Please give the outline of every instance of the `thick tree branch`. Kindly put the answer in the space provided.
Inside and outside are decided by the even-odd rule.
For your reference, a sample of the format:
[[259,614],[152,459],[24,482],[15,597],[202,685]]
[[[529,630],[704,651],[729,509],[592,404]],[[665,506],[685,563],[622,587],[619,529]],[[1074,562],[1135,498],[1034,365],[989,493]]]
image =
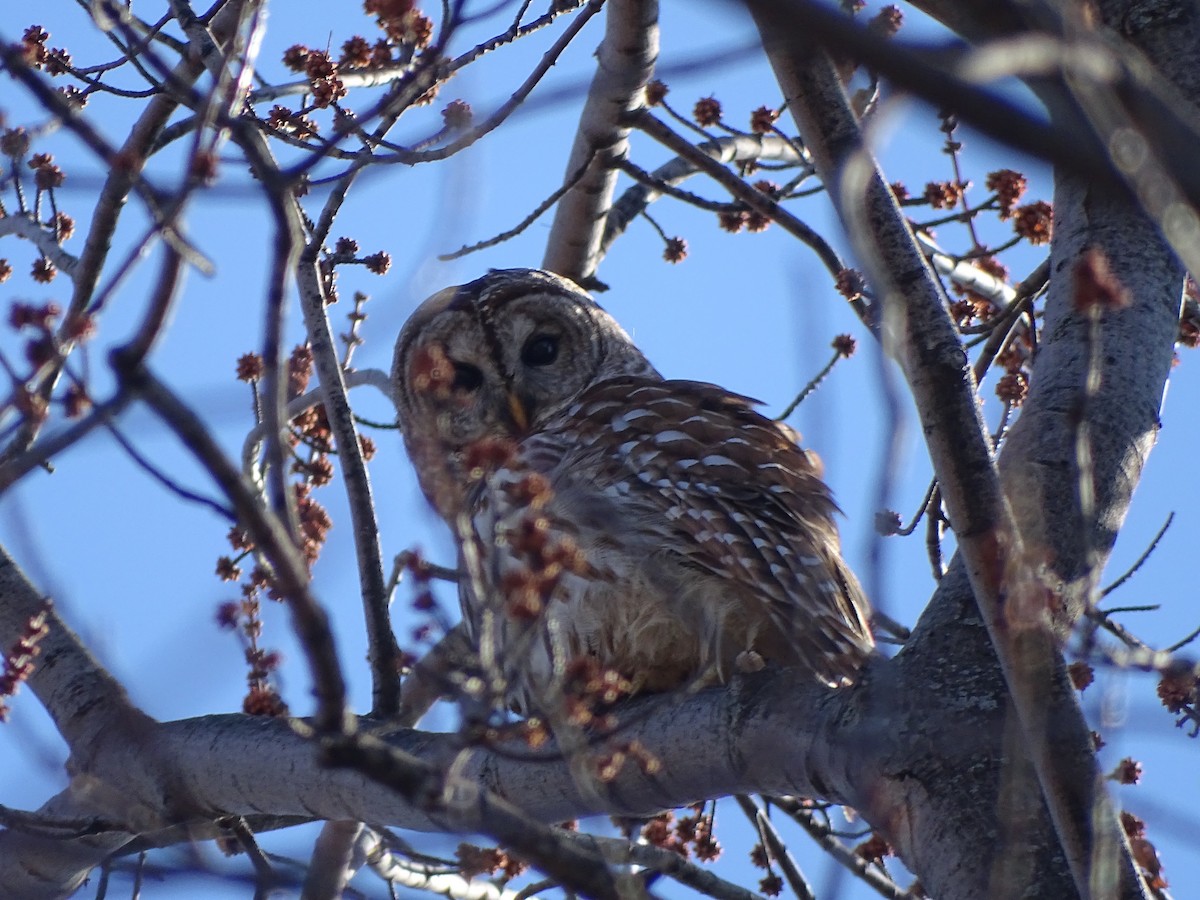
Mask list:
[[[860,130],[835,66],[825,53],[802,39],[777,37],[796,33],[796,25],[779,7],[750,3],[766,49],[805,143],[885,302],[885,325],[912,391],[959,550],[1011,696],[1027,748],[1079,895],[1088,897],[1093,860],[1117,849],[1123,896],[1141,897],[1141,886],[1091,752],[1089,729],[1068,688],[1049,612],[1058,591],[1039,574],[1036,559],[1027,552],[1001,486],[966,357],[935,280],[891,192],[862,143]],[[1049,740],[1050,725],[1070,732],[1066,744]],[[928,883],[934,894],[945,893],[952,886]],[[993,889],[982,883],[970,888],[977,893]],[[1056,696],[1066,701],[1055,706],[1046,701]]]
[[[49,633],[39,643],[40,653],[28,684],[54,721],[59,732],[81,764],[101,741],[101,736],[126,714],[132,722],[142,715],[132,703],[124,689],[108,671],[88,652],[79,639],[51,608],[48,614]],[[31,618],[44,608],[46,597],[39,593],[13,560],[0,547],[0,645],[6,651]]]
[[629,127],[623,115],[641,105],[643,88],[651,78],[658,51],[658,0],[607,0],[605,37],[597,53],[597,67],[565,169],[569,178],[590,159],[586,173],[558,203],[542,266],[585,285],[593,276],[600,257],[599,249],[617,177],[614,161],[627,155]]
[[[534,754],[522,746],[462,753],[459,737],[402,730],[387,736],[387,746],[368,737],[361,747],[376,758],[366,769],[378,769],[395,751],[394,764],[406,767],[397,791],[380,790],[381,768],[371,777],[349,769],[326,769],[313,752],[313,743],[287,721],[228,714],[153,726],[152,742],[161,765],[155,772],[140,766],[140,750],[130,747],[126,759],[115,757],[108,764],[128,769],[128,796],[163,796],[162,772],[172,772],[173,792],[193,799],[191,821],[198,825],[228,815],[250,815],[267,808],[277,815],[379,822],[417,830],[494,833],[507,821],[505,837],[519,844],[521,827],[530,841],[539,833],[520,825],[511,804],[519,803],[524,815],[541,822],[563,821],[595,812],[640,815],[730,793],[760,791],[782,794],[825,794],[840,802],[864,805],[867,796],[855,788],[850,774],[890,728],[849,714],[857,705],[852,691],[830,691],[790,672],[772,672],[748,678],[728,690],[711,690],[682,699],[656,697],[633,705],[619,739],[642,741],[655,756],[669,762],[652,776],[630,763],[609,783],[580,787],[577,769],[550,749]],[[95,865],[99,857],[85,853],[93,838],[58,841],[62,864]],[[62,819],[81,816],[80,798],[67,791],[41,811]],[[362,766],[349,743],[326,744],[333,759]],[[427,792],[441,781],[441,765],[458,756],[452,775],[434,795]],[[0,852],[0,876],[7,878],[14,858]],[[181,821],[161,822],[159,827],[189,822],[186,809],[174,809]],[[143,820],[149,843],[156,844],[152,821]],[[702,753],[696,745],[697,734],[709,735]],[[371,722],[363,719],[360,731],[371,732]],[[187,830],[180,830],[174,839],[187,840]]]
[[[154,726],[153,741],[162,770],[174,773],[173,790],[193,799],[194,817],[181,819],[199,828],[224,815],[251,815],[268,808],[276,815],[379,822],[415,830],[497,833],[496,803],[518,803],[525,815],[538,822],[557,822],[591,814],[644,815],[738,792],[810,796],[853,806],[897,832],[910,827],[921,837],[935,828],[956,831],[972,818],[992,818],[991,798],[973,792],[966,798],[929,795],[932,788],[958,771],[976,769],[994,756],[993,735],[1004,730],[1005,709],[987,702],[992,688],[986,683],[946,683],[955,672],[928,666],[928,656],[900,661],[875,660],[856,687],[829,691],[793,671],[769,671],[737,679],[729,686],[682,697],[656,697],[637,701],[621,711],[620,741],[638,740],[663,766],[652,775],[629,763],[608,784],[579,785],[579,765],[565,761],[551,749],[534,753],[522,745],[475,749],[463,756],[459,736],[402,730],[378,735],[387,741],[366,744],[381,762],[394,751],[407,770],[401,791],[381,790],[377,780],[354,770],[324,768],[310,742],[289,722],[236,715],[212,716]],[[129,759],[111,761],[130,770],[132,796],[161,796],[160,774],[139,768],[137,750]],[[980,852],[940,863],[972,884],[977,867],[987,872],[989,856]],[[152,845],[188,839],[190,829],[169,829],[158,836],[148,821],[141,840]],[[43,809],[63,817],[80,815],[78,802],[65,794]],[[81,858],[86,840],[59,841],[62,866]],[[446,761],[459,759],[445,783],[438,773]],[[905,805],[900,802],[914,793],[923,800]],[[435,796],[419,788],[443,784]],[[371,720],[362,720],[359,731],[372,732]],[[947,652],[926,641],[923,651]],[[961,890],[951,896],[985,896]],[[12,859],[0,853],[0,867]]]
[[[79,777],[75,780],[76,795],[110,802],[119,796],[130,805],[135,794],[124,794],[127,783],[102,783],[88,777],[108,759],[145,754],[148,746],[144,741],[154,722],[133,705],[124,689],[90,653],[51,607],[47,613],[48,634],[38,644],[41,651],[27,684],[50,715],[71,751],[69,766]],[[0,832],[0,882],[13,897],[59,896],[74,889],[102,858],[125,842],[125,836],[91,835],[67,841],[41,833],[10,829]],[[30,618],[45,609],[46,599],[0,547],[0,644],[6,651],[17,635],[21,634]],[[77,803],[52,800],[40,811],[52,819],[95,815],[95,809],[81,808]],[[154,768],[148,753],[139,765],[144,776]]]

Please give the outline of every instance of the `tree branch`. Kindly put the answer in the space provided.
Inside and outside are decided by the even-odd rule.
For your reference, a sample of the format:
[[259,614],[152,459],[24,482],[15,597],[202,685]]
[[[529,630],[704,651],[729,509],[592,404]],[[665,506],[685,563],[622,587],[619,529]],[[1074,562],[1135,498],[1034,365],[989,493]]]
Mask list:
[[658,0],[607,0],[605,37],[597,53],[597,66],[565,170],[569,178],[590,158],[586,173],[558,203],[542,267],[585,284],[593,277],[600,258],[599,248],[618,175],[613,163],[627,154],[629,125],[622,116],[642,104],[642,90],[650,80],[658,53]]
[[118,350],[113,353],[113,367],[123,387],[149,406],[173,430],[180,441],[208,471],[235,509],[238,519],[271,565],[273,585],[287,601],[296,633],[305,650],[317,703],[316,727],[319,734],[337,734],[351,725],[345,706],[345,684],[326,613],[311,591],[309,576],[297,548],[277,518],[261,506],[257,495],[224,453],[210,432],[193,412],[144,366],[132,363]]
[[[1092,754],[1090,732],[1068,685],[1049,613],[1057,592],[1038,574],[1038,561],[1027,549],[1001,486],[969,366],[937,284],[889,188],[866,149],[840,78],[829,56],[804,40],[779,35],[798,35],[797,24],[781,7],[749,4],[804,141],[885,302],[885,326],[912,390],[944,501],[974,593],[1020,723],[1023,736],[1079,895],[1088,897],[1094,854],[1117,851],[1123,896],[1141,897],[1141,885]],[[1068,732],[1065,742],[1050,743],[1050,725]],[[926,884],[936,894],[947,892],[950,885]],[[1055,706],[1047,698],[1063,699]]]

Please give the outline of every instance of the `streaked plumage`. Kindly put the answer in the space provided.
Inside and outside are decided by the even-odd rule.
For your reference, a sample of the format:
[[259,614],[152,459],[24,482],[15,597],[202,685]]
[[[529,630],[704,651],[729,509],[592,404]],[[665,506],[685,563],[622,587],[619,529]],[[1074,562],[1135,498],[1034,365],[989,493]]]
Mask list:
[[755,412],[752,401],[706,383],[662,379],[611,317],[571,282],[534,270],[504,270],[434,296],[418,309],[400,334],[394,371],[401,425],[424,491],[459,538],[464,578],[460,585],[463,613],[487,671],[501,675],[509,702],[526,712],[551,701],[571,661],[588,656],[626,676],[641,691],[659,691],[726,680],[735,671],[764,662],[802,667],[830,686],[850,681],[873,646],[862,590],[840,556],[834,504],[813,457],[796,445],[793,431]]

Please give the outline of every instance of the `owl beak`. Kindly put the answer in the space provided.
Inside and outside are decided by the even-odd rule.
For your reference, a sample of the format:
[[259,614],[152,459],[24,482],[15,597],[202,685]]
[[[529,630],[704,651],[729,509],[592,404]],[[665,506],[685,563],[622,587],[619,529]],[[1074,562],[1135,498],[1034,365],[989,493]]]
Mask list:
[[508,407],[512,420],[520,432],[524,432],[528,429],[529,421],[529,416],[526,407],[517,393],[510,389],[507,393]]

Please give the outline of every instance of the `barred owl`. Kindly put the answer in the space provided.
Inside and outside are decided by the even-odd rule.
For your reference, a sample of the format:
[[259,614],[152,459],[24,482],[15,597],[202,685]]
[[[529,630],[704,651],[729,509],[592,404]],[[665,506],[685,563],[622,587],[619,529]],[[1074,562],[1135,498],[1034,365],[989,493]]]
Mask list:
[[460,553],[460,594],[465,624],[501,701],[526,713],[551,703],[570,667],[588,659],[626,680],[633,691],[656,692],[723,681],[736,671],[772,664],[798,667],[832,687],[850,682],[873,647],[864,595],[841,556],[833,501],[814,457],[796,445],[796,433],[754,411],[755,402],[710,384],[662,378],[613,318],[572,282],[541,270],[494,270],[474,282],[443,290],[422,303],[397,339],[393,376],[403,438],[425,495],[457,536]]

